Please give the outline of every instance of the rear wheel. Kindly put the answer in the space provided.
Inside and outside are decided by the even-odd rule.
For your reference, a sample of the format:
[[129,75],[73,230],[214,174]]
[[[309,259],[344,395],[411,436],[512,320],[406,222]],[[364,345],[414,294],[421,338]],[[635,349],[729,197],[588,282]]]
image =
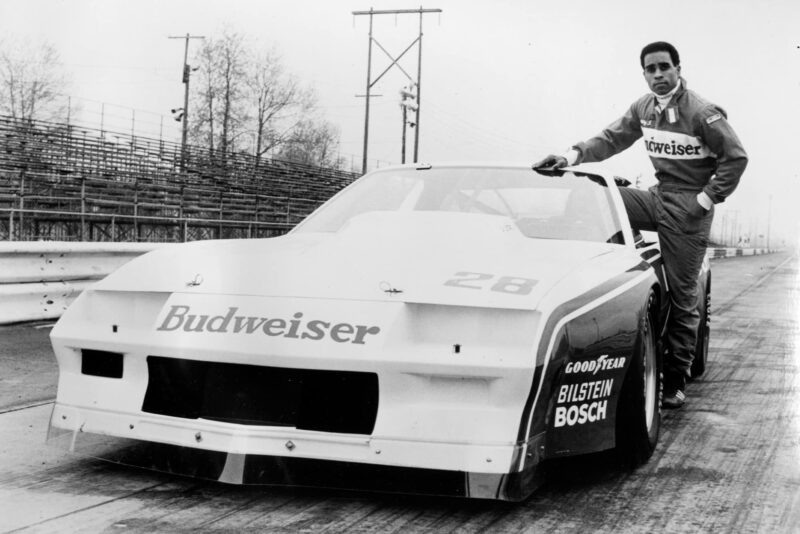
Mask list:
[[710,301],[711,297],[710,292],[710,274],[706,281],[703,297],[700,300],[700,319],[694,357],[692,364],[690,373],[692,378],[699,377],[705,372],[708,354],[710,334]]
[[634,467],[647,461],[655,449],[659,437],[661,414],[661,358],[657,347],[654,315],[657,308],[654,293],[650,292],[640,328],[639,345],[626,375],[619,401],[617,412],[616,440],[618,453],[625,464]]

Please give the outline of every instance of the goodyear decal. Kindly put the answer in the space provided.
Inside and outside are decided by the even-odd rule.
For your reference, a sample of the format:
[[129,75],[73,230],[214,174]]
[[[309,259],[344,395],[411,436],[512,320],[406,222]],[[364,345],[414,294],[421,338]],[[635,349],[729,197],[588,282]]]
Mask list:
[[565,374],[588,374],[595,375],[600,371],[618,369],[624,369],[626,358],[622,357],[611,358],[607,355],[602,355],[595,360],[568,362],[565,368]]

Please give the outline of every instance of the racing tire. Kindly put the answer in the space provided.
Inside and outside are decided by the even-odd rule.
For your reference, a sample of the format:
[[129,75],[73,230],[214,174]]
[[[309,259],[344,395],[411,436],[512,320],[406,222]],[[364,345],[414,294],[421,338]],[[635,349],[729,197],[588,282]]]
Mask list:
[[711,296],[710,292],[711,278],[709,273],[704,290],[704,296],[701,300],[699,309],[700,315],[697,338],[694,356],[690,371],[690,375],[692,379],[702,376],[706,369],[710,336],[710,329],[711,309],[710,304]]
[[638,349],[635,353],[624,381],[617,410],[616,441],[617,454],[623,465],[632,468],[644,463],[652,456],[658,441],[660,431],[662,386],[661,382],[662,358],[658,347],[655,315],[658,309],[655,294],[651,291],[646,304],[641,322]]

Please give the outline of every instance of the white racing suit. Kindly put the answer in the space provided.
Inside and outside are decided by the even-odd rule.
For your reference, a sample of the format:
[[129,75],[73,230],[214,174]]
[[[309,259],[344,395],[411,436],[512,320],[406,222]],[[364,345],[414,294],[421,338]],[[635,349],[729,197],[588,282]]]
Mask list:
[[624,116],[607,127],[598,135],[573,147],[580,153],[576,163],[600,161],[620,152],[642,137],[648,154],[655,168],[658,184],[647,191],[628,188],[620,189],[633,228],[658,232],[671,298],[672,309],[668,326],[668,353],[664,366],[665,376],[688,375],[694,355],[699,319],[697,308],[697,278],[707,246],[714,210],[705,210],[697,201],[697,194],[703,190],[714,203],[720,203],[734,191],[747,164],[747,156],[724,111],[686,88],[685,80],[680,79],[680,87],[663,110],[658,111],[655,95],[648,94],[634,102]]

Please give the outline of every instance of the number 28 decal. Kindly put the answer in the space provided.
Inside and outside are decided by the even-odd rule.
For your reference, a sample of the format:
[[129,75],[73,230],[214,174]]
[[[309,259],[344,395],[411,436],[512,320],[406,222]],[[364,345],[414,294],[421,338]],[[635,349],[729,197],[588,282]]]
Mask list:
[[493,291],[521,295],[525,295],[529,294],[538,281],[522,277],[502,276],[498,276],[486,273],[462,272],[456,272],[454,277],[446,281],[444,285],[453,287]]

